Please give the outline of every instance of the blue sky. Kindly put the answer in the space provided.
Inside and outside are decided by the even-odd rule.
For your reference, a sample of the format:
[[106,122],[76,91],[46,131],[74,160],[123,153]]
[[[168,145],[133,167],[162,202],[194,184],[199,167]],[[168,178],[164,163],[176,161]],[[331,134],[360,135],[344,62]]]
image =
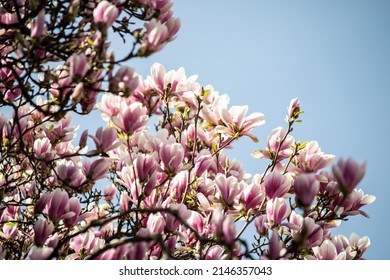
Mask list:
[[161,52],[146,59],[133,60],[128,63],[142,75],[147,75],[153,62],[161,62],[168,70],[184,67],[188,76],[198,73],[201,84],[211,84],[221,93],[229,94],[232,105],[249,105],[250,112],[263,112],[266,117],[266,124],[254,131],[260,140],[258,144],[243,139],[235,144],[235,149],[230,154],[244,163],[246,171],[253,174],[262,172],[263,163],[250,157],[252,151],[264,147],[266,137],[273,128],[285,125],[284,118],[289,101],[294,97],[298,97],[304,110],[303,123],[296,127],[293,134],[298,141],[317,140],[325,153],[335,154],[337,159],[351,156],[360,162],[367,161],[366,176],[360,185],[366,193],[375,195],[377,199],[372,205],[365,208],[372,218],[353,217],[334,232],[348,236],[355,231],[359,236],[369,235],[372,244],[365,256],[370,259],[390,259],[387,231],[390,227],[388,202],[390,187],[387,179],[389,150],[387,145],[390,134],[387,114],[390,103],[390,11],[390,1],[331,0],[327,1],[259,1],[255,0],[237,1],[208,0],[186,1],[173,0],[175,15],[181,18],[182,27],[176,40],[164,48]]

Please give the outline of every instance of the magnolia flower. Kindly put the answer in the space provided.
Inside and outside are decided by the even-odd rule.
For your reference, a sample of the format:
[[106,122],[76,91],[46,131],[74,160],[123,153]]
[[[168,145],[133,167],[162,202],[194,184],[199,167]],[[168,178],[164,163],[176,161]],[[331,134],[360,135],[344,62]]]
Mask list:
[[94,141],[96,146],[96,150],[100,153],[105,153],[114,149],[118,147],[121,143],[119,142],[114,143],[117,138],[117,134],[115,129],[110,127],[106,128],[99,127],[97,131],[96,132],[95,136],[91,135],[90,136]]
[[26,260],[46,260],[50,256],[53,251],[53,248],[47,247],[38,247],[34,245],[35,246],[32,246],[26,258]]
[[345,253],[341,253],[339,254],[337,253],[335,245],[333,244],[331,240],[327,239],[318,247],[318,246],[313,248],[314,256],[319,260],[341,260],[346,258]]
[[69,196],[67,192],[60,189],[56,189],[50,193],[44,193],[37,202],[35,206],[34,213],[43,213],[47,214],[50,219],[55,222],[59,221],[61,219],[73,217],[75,213],[67,213],[66,209],[69,200]]
[[146,46],[146,50],[150,52],[155,52],[161,50],[166,43],[169,39],[170,34],[167,26],[161,23],[161,22],[154,18],[152,18],[149,22],[145,23],[145,27],[146,31],[145,36]]
[[110,84],[110,90],[115,93],[118,92],[122,95],[126,97],[130,95],[137,87],[139,83],[139,79],[137,74],[135,73],[133,68],[127,66],[123,66],[118,69],[118,70],[114,76],[109,80]]
[[232,176],[227,178],[224,174],[218,174],[216,175],[215,180],[216,186],[218,190],[222,200],[224,202],[228,205],[232,205],[234,201],[242,191],[243,189],[243,184],[239,183],[236,178]]
[[288,109],[287,107],[288,113],[288,115],[290,119],[296,119],[298,116],[300,111],[300,103],[298,99],[297,98],[293,98],[290,103]]
[[207,223],[204,217],[198,212],[194,211],[190,211],[190,216],[187,221],[190,226],[200,234],[203,234],[204,229],[205,231],[205,225],[206,227]]
[[121,105],[122,97],[109,93],[105,93],[102,97],[101,102],[97,104],[97,108],[101,111],[103,120],[107,121],[111,118],[109,117],[117,116],[119,113],[121,109]]
[[254,142],[258,142],[257,137],[249,133],[252,129],[265,123],[264,116],[262,113],[254,113],[247,117],[245,117],[248,110],[248,106],[232,106],[228,112],[225,108],[221,108],[219,114],[220,114],[223,125],[217,125],[215,128],[215,132],[225,134],[231,137],[236,138],[245,135],[251,138]]
[[273,225],[280,225],[283,220],[287,218],[290,214],[291,213],[291,209],[289,205],[286,202],[284,198],[275,198],[271,200],[268,200],[266,207],[266,211],[268,220],[269,221],[273,223]]
[[53,224],[48,221],[49,220],[43,219],[39,219],[35,222],[34,227],[34,238],[35,244],[39,246],[43,246],[49,235],[53,232],[54,228]]
[[364,176],[366,168],[366,163],[359,165],[356,161],[351,158],[345,161],[341,158],[338,162],[336,166],[335,164],[332,169],[333,173],[336,178],[338,183],[341,190],[344,194],[348,194],[352,192]]
[[183,167],[184,154],[184,150],[181,144],[177,143],[171,144],[167,143],[163,143],[160,149],[159,153],[161,160],[164,165],[165,169],[168,173],[177,172]]
[[264,158],[273,159],[276,157],[279,161],[289,157],[292,153],[291,147],[294,142],[294,138],[290,135],[285,136],[287,133],[285,129],[281,127],[276,127],[278,128],[273,129],[271,133],[267,136],[267,145],[265,150],[258,150],[251,154],[254,157],[260,159]]
[[84,78],[90,67],[88,63],[86,55],[83,53],[79,54],[74,54],[68,59],[69,67],[69,78],[72,79],[80,80],[80,79]]
[[107,202],[111,202],[115,196],[117,189],[115,186],[116,185],[109,185],[103,189],[104,198]]
[[88,161],[83,162],[88,164],[84,166],[87,177],[94,181],[101,179],[106,177],[110,167],[110,163],[107,159],[103,158],[99,158],[101,159],[96,160],[91,164],[90,165]]
[[199,177],[202,176],[209,168],[213,162],[214,161],[213,157],[210,156],[212,155],[207,154],[209,155],[204,155],[198,156],[195,160],[194,172],[198,178]]
[[224,259],[225,255],[225,250],[222,246],[216,245],[214,245],[208,249],[205,258],[207,260],[220,260]]
[[191,214],[191,210],[190,212],[185,205],[181,204],[173,204],[169,205],[168,209],[173,212],[176,212],[177,214],[181,219],[177,218],[176,216],[172,214],[167,211],[163,213],[162,214],[165,220],[166,224],[166,230],[170,232],[175,232],[182,223],[181,220],[185,220],[186,221],[190,218]]
[[149,215],[148,218],[146,226],[152,234],[160,234],[163,232],[165,225],[166,225],[165,220],[161,213],[153,213]]
[[254,223],[257,233],[261,235],[266,235],[267,233],[268,228],[267,225],[267,215],[259,215],[254,221]]
[[337,210],[338,213],[346,216],[351,215],[356,215],[361,214],[366,217],[369,217],[367,213],[359,209],[362,207],[370,204],[376,200],[376,197],[372,195],[367,195],[360,189],[358,190],[354,189],[346,198],[341,196],[337,197],[337,199],[333,202],[333,206],[335,210]]
[[233,245],[236,240],[237,231],[234,223],[234,218],[233,220],[232,216],[229,215],[223,219],[222,226],[222,232],[223,238],[227,245]]
[[299,151],[299,153],[296,157],[297,165],[302,172],[315,172],[328,166],[331,164],[335,156],[333,155],[323,153],[320,148],[318,142],[312,141],[307,143],[307,145],[303,149]]
[[78,259],[81,253],[82,252],[87,255],[93,253],[102,248],[105,244],[105,243],[104,239],[101,239],[95,236],[94,232],[92,230],[88,230],[87,232],[79,234],[74,237],[70,240],[69,247],[75,251],[76,252],[74,256],[70,258],[73,259]]
[[99,3],[93,11],[93,19],[95,23],[102,23],[106,25],[107,27],[111,27],[116,19],[117,19],[119,15],[119,11],[117,7],[109,2],[105,0]]
[[296,178],[294,182],[294,191],[296,195],[297,200],[301,205],[306,207],[310,206],[315,197],[319,194],[320,184],[317,180],[315,175],[313,174],[301,174],[296,177]]
[[264,180],[264,188],[268,199],[270,199],[278,197],[283,197],[290,190],[291,184],[290,180],[285,176],[276,171],[273,171],[266,176]]
[[137,102],[129,105],[124,101],[122,101],[120,107],[120,111],[118,115],[111,117],[111,120],[114,125],[124,133],[130,135],[138,131],[142,130],[146,123],[148,119],[146,108],[141,105],[141,104]]
[[283,259],[287,253],[287,249],[284,247],[284,243],[283,242],[280,238],[278,234],[277,230],[273,230],[272,235],[269,242],[269,248],[264,257],[267,259],[274,260]]
[[146,81],[145,81],[153,91],[155,91],[162,96],[165,95],[168,88],[169,87],[171,93],[181,93],[184,91],[190,91],[198,89],[198,84],[196,83],[197,75],[194,75],[187,78],[185,72],[184,68],[181,67],[177,70],[171,70],[166,73],[164,66],[158,63],[154,63],[151,68],[151,72]]
[[126,192],[122,192],[120,196],[120,210],[123,214],[124,213],[128,212],[130,206],[129,205],[131,201],[131,199],[127,193]]
[[82,172],[80,168],[72,161],[64,160],[60,160],[62,161],[59,161],[55,169],[58,179],[62,182],[72,187],[76,188],[82,185],[85,181],[85,176]]
[[34,142],[33,149],[35,156],[39,159],[44,159],[49,160],[51,159],[53,155],[52,146],[49,139],[47,137],[43,137],[45,138],[37,139]]
[[31,27],[31,37],[38,38],[40,38],[44,32],[45,30],[45,9],[42,9],[39,13],[36,19],[34,19],[34,20]]
[[248,212],[251,209],[255,209],[259,208],[261,204],[264,200],[264,195],[263,191],[261,187],[255,184],[244,184],[244,187],[240,197],[240,202]]

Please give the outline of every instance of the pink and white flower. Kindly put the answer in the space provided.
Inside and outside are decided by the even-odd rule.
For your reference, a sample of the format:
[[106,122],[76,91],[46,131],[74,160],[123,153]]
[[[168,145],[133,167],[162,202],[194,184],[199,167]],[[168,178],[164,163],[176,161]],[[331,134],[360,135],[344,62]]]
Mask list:
[[297,166],[299,167],[300,171],[305,172],[315,172],[328,166],[333,162],[335,156],[330,154],[324,154],[321,150],[317,141],[312,141],[307,143],[307,145],[303,149],[299,151],[299,153],[296,157]]
[[93,11],[93,19],[95,23],[102,23],[106,25],[107,27],[111,27],[119,15],[119,11],[117,7],[109,2],[105,0],[99,3]]
[[336,165],[334,165],[332,169],[333,173],[336,178],[340,188],[343,193],[347,194],[351,193],[362,179],[365,173],[366,167],[366,163],[359,165],[356,161],[351,158],[345,161],[342,159],[339,160]]
[[291,208],[290,207],[284,198],[273,198],[275,199],[268,200],[266,207],[266,212],[268,221],[273,225],[280,225],[284,219],[285,219],[289,216],[291,212]]
[[130,135],[143,129],[148,119],[147,112],[146,108],[141,105],[140,103],[136,102],[129,105],[124,101],[122,101],[120,107],[119,115],[111,117],[112,123],[125,134]]

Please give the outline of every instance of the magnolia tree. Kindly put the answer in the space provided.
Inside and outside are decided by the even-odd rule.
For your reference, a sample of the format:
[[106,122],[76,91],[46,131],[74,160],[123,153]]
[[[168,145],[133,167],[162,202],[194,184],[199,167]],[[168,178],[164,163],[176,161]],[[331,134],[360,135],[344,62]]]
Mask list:
[[[0,8],[0,107],[0,259],[239,259],[243,258],[272,259],[361,259],[370,244],[369,237],[333,235],[331,230],[352,215],[368,215],[360,209],[374,201],[375,197],[363,193],[357,186],[365,172],[365,164],[359,164],[352,159],[340,160],[331,167],[334,156],[322,152],[317,142],[297,142],[291,134],[294,125],[302,120],[299,100],[293,98],[287,110],[286,128],[276,127],[266,139],[264,148],[254,152],[251,156],[268,162],[265,169],[251,177],[246,175],[242,164],[228,157],[225,150],[243,136],[258,142],[252,130],[264,123],[264,115],[260,113],[247,114],[248,106],[230,106],[228,96],[219,94],[213,87],[200,85],[193,76],[187,78],[183,68],[166,72],[162,65],[154,64],[146,78],[140,76],[124,63],[136,57],[144,57],[158,51],[175,38],[180,26],[179,20],[173,17],[171,0],[76,0],[70,1],[2,0]],[[84,130],[76,137],[77,127],[71,122],[74,114],[87,116],[94,109],[99,109],[106,124],[95,131]],[[109,36],[121,38],[128,52],[124,57],[117,57],[110,49]],[[256,230],[254,239],[250,241],[242,238],[250,226]],[[105,187],[99,187],[99,180],[110,183]]]

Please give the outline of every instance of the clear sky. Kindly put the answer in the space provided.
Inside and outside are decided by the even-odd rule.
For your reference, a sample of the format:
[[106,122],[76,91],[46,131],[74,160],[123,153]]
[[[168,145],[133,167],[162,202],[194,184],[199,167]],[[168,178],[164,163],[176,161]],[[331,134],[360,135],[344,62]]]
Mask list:
[[252,0],[238,1],[216,0],[199,0],[193,1],[173,0],[175,15],[181,18],[182,27],[176,40],[165,47],[161,52],[146,59],[133,60],[129,63],[139,73],[146,76],[154,62],[161,62],[168,70],[184,67],[188,76],[198,73],[201,84],[211,84],[222,94],[229,93],[232,105],[249,105],[250,112],[263,112],[266,117],[266,124],[254,131],[260,140],[257,145],[248,140],[240,140],[231,155],[244,163],[246,171],[253,174],[262,172],[263,163],[250,157],[252,151],[264,147],[266,137],[273,128],[285,125],[284,118],[289,101],[298,96],[305,111],[302,124],[296,127],[293,134],[298,141],[317,140],[325,153],[335,154],[337,158],[352,156],[360,162],[367,161],[366,176],[360,185],[366,193],[375,195],[377,199],[372,205],[365,208],[372,218],[353,217],[335,232],[348,236],[355,231],[359,236],[369,235],[372,244],[365,256],[370,259],[390,259],[390,248],[387,236],[390,228],[389,213],[390,186],[386,179],[390,154],[386,146],[390,136],[388,118],[390,102],[390,1],[331,0],[323,1],[264,1]]

